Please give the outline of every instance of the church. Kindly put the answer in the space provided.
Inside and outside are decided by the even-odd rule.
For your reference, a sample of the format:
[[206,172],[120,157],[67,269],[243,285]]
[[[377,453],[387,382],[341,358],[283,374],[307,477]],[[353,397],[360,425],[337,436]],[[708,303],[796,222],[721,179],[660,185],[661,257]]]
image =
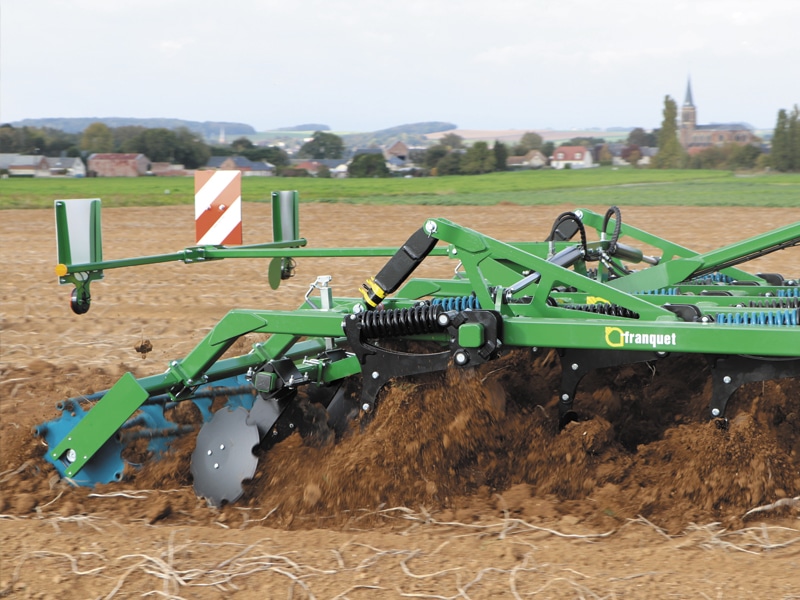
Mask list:
[[691,153],[710,147],[732,143],[741,144],[750,144],[758,141],[751,127],[744,123],[717,123],[697,125],[697,110],[693,101],[690,79],[687,84],[686,96],[681,109],[680,132],[680,141],[685,150]]

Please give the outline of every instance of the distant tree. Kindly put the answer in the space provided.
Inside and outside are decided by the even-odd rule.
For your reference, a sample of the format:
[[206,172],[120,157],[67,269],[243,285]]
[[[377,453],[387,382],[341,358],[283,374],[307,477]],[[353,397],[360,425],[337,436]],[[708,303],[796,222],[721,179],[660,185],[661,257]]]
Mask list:
[[[51,130],[25,126],[17,128],[7,124],[0,127],[0,152],[14,153],[52,155],[57,155],[59,152],[52,152],[50,147],[52,139],[51,133],[49,133],[57,130]],[[72,140],[74,144],[76,137],[73,137]]]
[[331,171],[328,166],[323,164],[317,169],[316,178],[331,178]]
[[800,111],[796,104],[791,114],[784,109],[779,110],[776,126],[773,133],[770,160],[772,167],[779,171],[795,171],[800,170],[800,126],[798,122]]
[[664,100],[663,119],[659,133],[658,146],[658,153],[654,158],[651,164],[654,168],[669,169],[681,168],[685,161],[685,154],[678,140],[677,113],[677,104],[668,94]]
[[342,138],[334,134],[320,131],[316,131],[311,140],[302,145],[298,153],[298,157],[320,159],[341,159],[344,151],[344,144]]
[[437,144],[428,148],[425,154],[423,164],[428,168],[435,168],[441,159],[448,154],[448,148],[441,144]]
[[385,160],[382,154],[368,153],[356,155],[353,159],[348,168],[348,176],[356,178],[385,177],[389,177],[390,173]]
[[543,139],[539,134],[529,131],[522,135],[518,143],[513,147],[512,152],[514,156],[523,156],[531,150],[541,150],[543,143]]
[[241,152],[245,150],[249,150],[254,148],[255,146],[251,140],[244,136],[236,139],[230,144],[232,149],[237,152]]
[[492,149],[494,156],[494,163],[495,161],[494,169],[497,171],[503,171],[507,170],[508,147],[503,143],[498,140],[496,140]]
[[106,153],[114,151],[113,135],[111,129],[103,123],[96,122],[89,125],[83,132],[80,142],[81,149],[90,153]]
[[600,149],[598,157],[598,163],[602,166],[609,166],[613,164],[613,156],[609,148],[608,144],[603,144]]
[[139,152],[146,155],[152,162],[171,162],[174,160],[175,150],[177,146],[177,140],[174,132],[165,128],[154,128],[152,129],[146,129],[140,137],[138,142],[139,146]]
[[563,146],[584,146],[590,148],[604,144],[607,141],[603,138],[589,137],[581,136],[572,138],[561,144]]
[[655,147],[658,143],[657,137],[652,133],[648,133],[642,128],[638,127],[631,130],[627,139],[627,145],[635,145],[641,147]]
[[173,155],[173,160],[177,163],[182,164],[189,169],[194,169],[206,165],[211,155],[211,151],[209,147],[199,135],[185,127],[181,127],[175,130],[175,147]]
[[555,145],[553,141],[548,141],[543,144],[541,151],[544,156],[549,159],[552,156],[555,149]]
[[800,108],[796,104],[789,118],[789,143],[791,150],[791,154],[792,158],[791,167],[793,171],[800,171]]
[[464,149],[464,138],[454,133],[448,133],[441,138],[439,143],[447,148],[451,150],[460,149]]
[[146,130],[146,127],[135,125],[124,126],[116,127],[111,130],[114,143],[114,150],[117,152],[129,153],[130,152],[139,152],[139,145],[140,139]]
[[621,158],[636,168],[641,157],[641,151],[639,146],[634,144],[630,144],[622,149],[621,154]]
[[728,161],[728,167],[732,169],[753,169],[757,164],[762,153],[758,147],[750,144],[744,145],[733,145]]
[[457,175],[461,173],[461,165],[462,155],[457,152],[449,152],[438,161],[436,168],[437,175]]
[[493,171],[495,167],[495,158],[494,154],[485,141],[477,141],[465,153],[461,161],[461,172],[465,174],[478,174],[487,173]]
[[62,153],[74,148],[78,145],[80,137],[78,134],[68,133],[61,130],[48,127],[44,127],[39,130],[44,135],[44,142],[43,153],[49,156],[58,156]]

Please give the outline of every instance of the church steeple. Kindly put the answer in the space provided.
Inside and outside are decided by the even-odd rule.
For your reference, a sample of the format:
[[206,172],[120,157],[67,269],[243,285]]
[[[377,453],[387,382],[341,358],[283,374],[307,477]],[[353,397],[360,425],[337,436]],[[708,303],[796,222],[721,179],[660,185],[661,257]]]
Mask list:
[[690,77],[687,82],[687,86],[685,98],[683,105],[685,107],[690,107],[694,108]]
[[687,81],[687,85],[685,99],[681,111],[680,136],[680,141],[684,148],[689,148],[692,144],[693,133],[697,126],[697,111],[693,101],[690,77]]

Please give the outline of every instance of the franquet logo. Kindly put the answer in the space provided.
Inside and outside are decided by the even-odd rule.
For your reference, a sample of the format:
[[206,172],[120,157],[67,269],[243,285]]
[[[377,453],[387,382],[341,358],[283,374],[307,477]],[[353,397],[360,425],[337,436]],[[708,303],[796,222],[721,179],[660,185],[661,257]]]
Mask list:
[[621,348],[633,346],[648,346],[654,348],[658,348],[664,346],[674,346],[677,344],[676,333],[633,333],[618,327],[613,327],[607,326],[605,329],[605,341],[608,346],[614,348]]

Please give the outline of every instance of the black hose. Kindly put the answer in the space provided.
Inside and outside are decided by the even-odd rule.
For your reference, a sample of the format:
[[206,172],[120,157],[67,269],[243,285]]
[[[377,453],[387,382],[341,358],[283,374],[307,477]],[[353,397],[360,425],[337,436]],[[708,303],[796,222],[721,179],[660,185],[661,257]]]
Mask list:
[[616,246],[620,236],[622,219],[620,209],[616,206],[611,206],[605,214],[602,226],[602,234],[605,234],[608,223],[611,216],[614,216],[616,221],[614,231],[609,242],[608,255],[614,255],[616,251]]
[[585,256],[587,253],[587,238],[585,228],[580,218],[573,212],[564,212],[557,217],[551,229],[551,232],[549,237],[550,243],[550,253],[554,255],[554,246],[556,239],[557,228],[564,222],[572,221],[576,224],[580,234],[583,253]]

